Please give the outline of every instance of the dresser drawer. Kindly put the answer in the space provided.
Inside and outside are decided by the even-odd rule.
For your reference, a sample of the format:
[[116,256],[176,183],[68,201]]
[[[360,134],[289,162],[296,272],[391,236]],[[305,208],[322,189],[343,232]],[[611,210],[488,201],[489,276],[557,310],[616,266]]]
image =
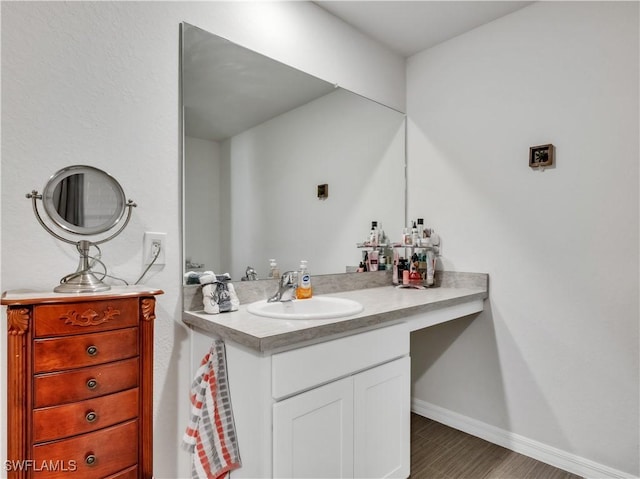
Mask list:
[[[34,471],[33,477],[51,479],[75,477],[85,479],[97,479],[114,474],[136,464],[138,460],[138,420],[129,422],[72,438],[33,446],[33,457],[35,464],[52,463],[66,465],[68,470],[47,470]],[[75,467],[75,472],[68,471]]]
[[138,469],[137,465],[109,476],[103,479],[138,479]]
[[75,336],[40,339],[34,340],[34,373],[47,372],[93,365],[129,358],[138,355],[138,328],[128,328],[119,330]]
[[344,337],[315,344],[305,347],[279,353],[272,354],[272,397],[278,400],[331,381],[375,366],[409,354],[410,350],[409,338],[405,323],[399,323]]
[[34,337],[40,337],[81,334],[137,326],[139,317],[138,302],[135,298],[114,300],[83,302],[69,304],[39,305],[34,307]]
[[139,391],[137,387],[129,390],[79,402],[71,403],[59,406],[36,409],[33,414],[33,441],[37,443],[59,439],[93,431],[117,424],[137,417],[139,403],[138,399]]
[[33,396],[34,408],[59,405],[71,402],[84,400],[133,388],[138,386],[139,366],[138,357],[99,366],[94,366],[62,372],[41,374],[34,376],[34,391]]

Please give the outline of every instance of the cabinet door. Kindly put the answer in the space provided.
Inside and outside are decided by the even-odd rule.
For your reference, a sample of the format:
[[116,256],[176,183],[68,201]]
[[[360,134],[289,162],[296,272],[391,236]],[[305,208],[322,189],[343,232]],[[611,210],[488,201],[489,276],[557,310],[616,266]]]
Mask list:
[[353,378],[349,377],[314,389],[277,403],[273,407],[273,477],[278,478],[353,478]]
[[406,478],[410,474],[410,358],[408,356],[363,372],[354,377],[354,441],[355,445],[354,456],[354,476],[361,478]]

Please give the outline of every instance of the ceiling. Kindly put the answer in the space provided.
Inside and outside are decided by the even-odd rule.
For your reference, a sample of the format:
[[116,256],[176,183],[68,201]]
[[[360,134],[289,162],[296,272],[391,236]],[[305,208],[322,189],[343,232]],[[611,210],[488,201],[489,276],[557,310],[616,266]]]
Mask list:
[[403,56],[407,57],[522,8],[534,2],[530,1],[367,1],[329,1],[319,0],[316,4],[365,34],[388,46],[393,51]]

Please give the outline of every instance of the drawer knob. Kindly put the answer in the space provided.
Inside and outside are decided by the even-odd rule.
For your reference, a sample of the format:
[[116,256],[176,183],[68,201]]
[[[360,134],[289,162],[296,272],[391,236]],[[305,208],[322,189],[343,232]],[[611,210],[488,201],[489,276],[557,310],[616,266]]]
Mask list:
[[97,417],[97,413],[94,411],[89,411],[86,415],[85,417],[87,422],[92,423],[96,421],[98,416]]
[[98,349],[96,346],[92,345],[93,346],[89,346],[86,350],[87,355],[91,356],[92,357],[97,355],[98,353]]
[[94,454],[90,454],[85,457],[85,462],[88,466],[92,466],[96,464],[97,462],[97,458]]
[[97,388],[98,384],[97,380],[93,378],[87,381],[86,385],[88,389],[93,390]]

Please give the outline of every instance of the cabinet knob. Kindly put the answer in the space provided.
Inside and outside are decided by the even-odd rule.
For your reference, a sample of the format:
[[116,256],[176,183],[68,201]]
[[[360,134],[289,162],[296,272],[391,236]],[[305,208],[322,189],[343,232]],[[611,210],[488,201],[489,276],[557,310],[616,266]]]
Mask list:
[[97,457],[93,454],[88,454],[85,458],[85,462],[88,466],[92,466],[96,464],[97,462]]
[[92,356],[92,357],[97,355],[98,353],[98,349],[96,346],[92,345],[93,346],[89,346],[86,350],[87,355]]
[[85,417],[87,422],[92,423],[96,421],[98,416],[97,417],[97,413],[94,411],[89,411],[86,415]]
[[87,388],[91,390],[93,390],[97,388],[98,384],[97,380],[93,378],[91,379],[89,379],[86,383]]

